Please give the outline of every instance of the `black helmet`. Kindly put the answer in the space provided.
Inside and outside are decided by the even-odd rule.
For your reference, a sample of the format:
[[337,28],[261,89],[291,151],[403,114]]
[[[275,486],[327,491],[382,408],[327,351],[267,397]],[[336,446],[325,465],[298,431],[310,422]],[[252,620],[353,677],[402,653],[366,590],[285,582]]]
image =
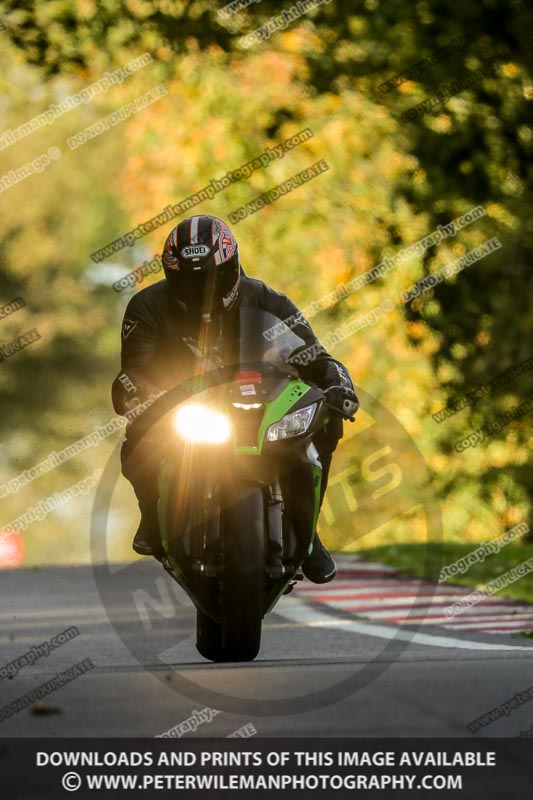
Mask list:
[[239,251],[237,242],[228,226],[220,219],[207,215],[198,215],[185,219],[173,228],[166,240],[162,257],[162,261],[166,280],[174,297],[185,304],[188,311],[199,311],[206,312],[224,308],[230,308],[236,301],[238,294],[240,270]]

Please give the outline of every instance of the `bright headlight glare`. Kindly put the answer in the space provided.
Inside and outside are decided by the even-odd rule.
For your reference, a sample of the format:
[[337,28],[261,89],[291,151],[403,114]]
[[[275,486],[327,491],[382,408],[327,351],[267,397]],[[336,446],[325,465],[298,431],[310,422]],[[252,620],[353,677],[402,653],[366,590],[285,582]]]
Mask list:
[[277,441],[298,435],[307,431],[313,419],[316,408],[316,403],[286,414],[280,421],[269,426],[266,433],[265,440],[272,442]]
[[185,440],[189,442],[218,444],[228,441],[230,437],[230,427],[227,416],[208,407],[197,404],[187,404],[178,409],[174,418],[174,426],[178,434]]

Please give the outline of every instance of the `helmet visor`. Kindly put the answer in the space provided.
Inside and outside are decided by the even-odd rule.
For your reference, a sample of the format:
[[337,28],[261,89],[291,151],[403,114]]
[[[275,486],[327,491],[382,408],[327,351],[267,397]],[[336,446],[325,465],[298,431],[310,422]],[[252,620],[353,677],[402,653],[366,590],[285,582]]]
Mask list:
[[198,268],[188,268],[176,270],[165,270],[166,278],[172,293],[177,299],[185,303],[189,310],[211,311],[221,307],[223,298],[229,294],[236,284],[239,273],[239,261],[238,256],[236,252],[229,260],[219,265],[215,268],[202,266]]

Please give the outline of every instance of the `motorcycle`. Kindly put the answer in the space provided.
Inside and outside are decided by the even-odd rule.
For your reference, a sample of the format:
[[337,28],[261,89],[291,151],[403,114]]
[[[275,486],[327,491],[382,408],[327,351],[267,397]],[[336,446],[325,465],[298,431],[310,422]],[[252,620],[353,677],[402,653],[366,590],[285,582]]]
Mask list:
[[322,467],[312,437],[328,421],[328,409],[321,389],[300,379],[295,361],[305,343],[283,322],[270,313],[257,308],[241,308],[225,315],[226,332],[189,343],[200,365],[197,375],[188,382],[189,397],[171,410],[174,444],[160,469],[158,513],[164,553],[163,566],[189,596],[197,610],[197,651],[206,658],[215,661],[252,661],[259,652],[263,618],[302,576],[298,570],[311,549],[319,510]]

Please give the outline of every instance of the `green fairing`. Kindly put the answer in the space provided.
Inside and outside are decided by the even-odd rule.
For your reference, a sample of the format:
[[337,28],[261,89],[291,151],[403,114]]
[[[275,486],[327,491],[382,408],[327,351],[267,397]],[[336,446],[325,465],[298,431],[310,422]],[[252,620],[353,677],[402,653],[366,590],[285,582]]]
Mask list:
[[[235,452],[238,454],[261,455],[266,431],[270,425],[280,421],[295,403],[294,391],[299,392],[298,400],[309,391],[310,387],[303,382],[294,380],[289,382],[279,395],[272,401],[267,403],[264,415],[258,429],[258,446],[235,446]],[[168,479],[163,468],[159,483],[159,509],[166,507],[168,492]],[[166,546],[166,530],[165,521],[160,514],[160,522],[163,542]],[[313,465],[313,471],[316,481],[316,469],[320,477],[320,469]],[[191,384],[191,380],[184,384]]]
[[265,435],[269,426],[281,420],[285,414],[287,414],[295,404],[296,400],[294,395],[295,391],[299,391],[298,400],[312,388],[303,382],[295,380],[289,382],[279,395],[272,401],[266,403],[266,407],[264,415],[258,430],[258,441],[257,446],[235,446],[235,452],[238,454],[260,455],[263,447]]
[[[274,400],[266,403],[265,413],[258,429],[258,439],[257,446],[235,446],[235,453],[241,455],[261,455],[266,432],[269,426],[281,420],[291,409],[297,400],[301,399],[311,388],[303,382],[295,380],[289,382]],[[166,514],[162,513],[168,504],[169,480],[170,476],[168,468],[165,464],[161,472],[159,482],[159,498],[158,511],[162,541],[166,551],[168,544],[168,533],[166,523]],[[318,464],[311,463],[314,481],[315,503],[313,522],[313,535],[309,547],[309,553],[311,550],[318,518],[320,502],[321,468]],[[265,607],[265,615],[272,609],[288,585],[289,579],[285,582],[277,585],[272,593],[266,598]],[[178,574],[183,578],[178,569]]]

